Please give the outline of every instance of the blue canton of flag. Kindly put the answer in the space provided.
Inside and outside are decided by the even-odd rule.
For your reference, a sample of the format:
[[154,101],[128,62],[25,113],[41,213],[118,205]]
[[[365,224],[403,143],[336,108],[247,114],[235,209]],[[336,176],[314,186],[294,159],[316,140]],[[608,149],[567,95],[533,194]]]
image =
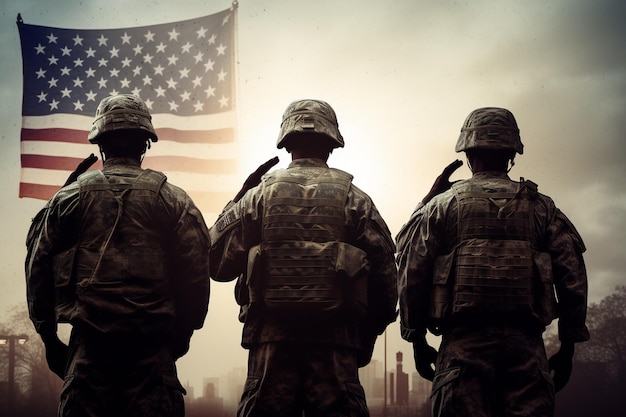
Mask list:
[[187,190],[201,208],[211,211],[227,202],[230,191],[238,188],[233,175],[236,171],[235,126],[235,9],[231,9],[200,18],[150,26],[116,29],[70,29],[31,25],[18,21],[22,48],[24,84],[23,92],[21,144],[22,177],[20,184],[20,197],[49,199],[80,161],[95,150],[86,140],[98,104],[102,98],[120,93],[129,93],[141,97],[149,107],[160,140],[146,155],[143,166],[165,172],[171,181]]

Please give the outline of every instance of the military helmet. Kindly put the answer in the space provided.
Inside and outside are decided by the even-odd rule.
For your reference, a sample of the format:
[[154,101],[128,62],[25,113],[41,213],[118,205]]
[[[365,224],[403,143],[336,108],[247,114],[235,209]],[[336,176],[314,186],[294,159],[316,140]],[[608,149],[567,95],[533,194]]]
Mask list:
[[338,129],[338,124],[335,112],[329,104],[320,100],[306,99],[292,102],[287,108],[283,115],[280,132],[277,143],[277,148],[284,148],[286,139],[290,134],[300,132],[308,132],[321,134],[330,138],[332,142],[333,148],[344,147],[344,140]]
[[474,149],[512,150],[522,155],[523,151],[523,146],[516,121],[512,113],[508,110],[503,108],[487,107],[477,109],[471,112],[466,119],[463,126],[455,148],[456,153]]
[[118,130],[136,130],[144,132],[148,134],[154,143],[159,139],[151,122],[151,116],[147,106],[143,100],[137,96],[128,94],[121,94],[107,97],[102,99],[97,109],[92,128],[88,135],[88,140],[92,143],[98,143],[102,134]]

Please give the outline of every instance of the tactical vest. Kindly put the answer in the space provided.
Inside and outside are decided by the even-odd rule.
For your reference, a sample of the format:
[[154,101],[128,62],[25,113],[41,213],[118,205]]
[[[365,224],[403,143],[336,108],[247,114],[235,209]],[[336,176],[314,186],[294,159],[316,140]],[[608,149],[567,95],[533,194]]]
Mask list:
[[533,314],[535,301],[534,293],[537,277],[534,259],[534,217],[533,202],[537,196],[536,185],[528,181],[521,181],[516,190],[488,192],[470,182],[462,184],[455,184],[452,188],[458,204],[458,246],[449,254],[437,259],[434,270],[434,289],[430,316],[437,320],[457,316],[490,315],[494,317],[503,314],[529,317]]
[[57,297],[57,315],[60,321],[70,321],[73,315],[79,315],[81,321],[87,322],[96,327],[106,327],[114,318],[127,319],[147,312],[166,315],[174,312],[170,302],[168,277],[163,237],[158,232],[161,228],[155,209],[160,190],[166,178],[162,173],[150,170],[145,170],[131,183],[110,183],[101,171],[92,171],[79,176],[80,209],[81,217],[80,236],[75,247],[57,257],[54,268],[58,283],[66,283],[71,291],[65,292],[58,284],[56,288],[71,297]]
[[251,301],[261,303],[266,308],[283,316],[287,315],[297,319],[306,316],[330,316],[342,308],[348,292],[362,304],[366,304],[366,286],[368,266],[365,252],[345,243],[345,207],[352,176],[340,170],[313,168],[309,170],[278,170],[264,178],[264,207],[261,246],[252,250],[259,254],[262,261],[259,273],[249,272],[253,276],[250,291]]

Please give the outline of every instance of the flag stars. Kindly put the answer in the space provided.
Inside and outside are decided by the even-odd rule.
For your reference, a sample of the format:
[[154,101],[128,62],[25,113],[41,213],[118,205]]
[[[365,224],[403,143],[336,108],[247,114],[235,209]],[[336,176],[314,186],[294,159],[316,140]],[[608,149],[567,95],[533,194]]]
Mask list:
[[82,67],[84,60],[83,60],[79,58],[78,58],[72,62],[74,62],[74,67],[80,67],[78,66]]
[[159,64],[153,68],[155,76],[156,75],[163,75],[164,73],[165,67],[164,67]]
[[188,77],[190,70],[185,67],[181,70],[179,70],[180,76],[181,79],[185,78],[189,78]]
[[219,82],[223,82],[224,81],[227,74],[223,69],[218,74],[218,80]]
[[181,47],[182,53],[189,53],[191,48],[193,45],[189,42],[186,43],[186,44]]
[[172,31],[168,32],[169,38],[169,40],[172,40],[177,41],[180,34],[181,33],[177,32],[175,28],[173,28]]
[[64,76],[69,76],[71,71],[71,69],[66,66],[67,67],[62,68],[61,71],[61,75]]
[[49,87],[49,88],[56,87],[57,87],[57,85],[58,79],[57,79],[53,77],[48,81]]
[[149,30],[144,36],[146,40],[146,42],[153,42],[155,34]]
[[129,67],[131,66],[132,60],[127,57],[121,61],[122,65],[122,68]]
[[168,84],[168,88],[175,89],[178,82],[174,80],[170,76],[170,79],[165,82]]
[[168,65],[176,65],[177,62],[179,58],[175,55],[171,55],[171,56],[167,58],[168,62]]
[[84,38],[82,38],[77,34],[73,39],[74,42],[74,46],[78,46],[78,45],[82,46],[82,42]]
[[208,41],[209,45],[215,44],[216,40],[216,35],[214,34],[212,34]]
[[45,75],[47,71],[42,69],[43,68],[38,68],[40,69],[36,72],[37,76],[37,79],[41,78],[45,78]]
[[65,45],[62,49],[61,47],[62,55],[63,56],[71,56],[71,53],[72,49],[71,49],[66,46]]
[[142,54],[143,46],[142,46],[139,44],[137,44],[133,49],[135,55],[140,55]]
[[170,101],[168,102],[169,108],[169,110],[174,112],[178,110],[179,105],[174,101]]
[[37,102],[41,102],[43,101],[45,102],[47,97],[47,93],[45,93],[42,90],[37,96],[37,98],[40,100]]
[[39,42],[38,46],[34,47],[35,48],[37,56],[39,54],[45,54],[45,46],[42,46]]
[[159,86],[154,90],[158,98],[159,97],[165,97],[166,90],[160,86]]
[[119,75],[120,70],[119,70],[115,68],[114,68],[109,71],[111,77],[118,77]]
[[210,85],[205,90],[207,99],[213,96],[215,96],[215,88]]
[[209,58],[205,64],[204,63],[205,71],[206,72],[213,71],[215,62],[210,59]]
[[108,80],[107,80],[102,77],[97,82],[99,86],[99,90],[100,89],[106,88]]
[[226,46],[225,46],[222,44],[221,44],[216,48],[217,50],[217,54],[218,56],[223,55],[225,54]]
[[85,71],[86,77],[88,78],[95,77],[95,73],[96,71],[90,67],[90,68]]
[[228,105],[229,99],[224,96],[223,95],[219,102],[221,108],[229,106]]
[[58,37],[56,37],[53,33],[49,33],[51,34],[47,36],[48,40],[48,43],[55,43],[56,45]]
[[85,80],[82,80],[78,77],[73,80],[73,86],[75,87],[82,88],[84,81]]
[[143,56],[143,62],[146,63],[152,63],[152,61],[154,57],[151,55],[149,54],[147,54]]
[[203,27],[200,28],[200,29],[196,31],[197,35],[197,39],[204,38],[205,38],[205,36],[207,31],[208,30]]
[[147,75],[145,76],[144,76],[142,80],[144,85],[151,85],[152,81],[152,78]]
[[70,98],[72,90],[70,90],[66,87],[62,90],[60,90],[61,94],[62,94],[62,98],[65,97],[66,97]]
[[229,21],[230,19],[230,15],[226,15],[223,20],[222,22],[222,26],[226,25]]
[[119,49],[115,47],[113,47],[109,52],[111,56],[111,58],[115,57],[119,57]]
[[194,57],[196,65],[197,64],[201,62],[202,62],[204,54],[202,52],[198,52]]
[[198,76],[196,76],[192,82],[194,86],[194,88],[199,88],[201,86],[202,82],[202,77]]
[[136,87],[130,92],[134,95],[138,96],[140,95],[141,89],[137,87]]
[[83,111],[84,104],[79,100],[77,100],[77,101],[73,103],[75,112],[76,111]]
[[204,103],[199,101],[198,101],[193,105],[195,113],[196,112],[200,112],[203,111],[204,105]]
[[144,101],[149,109],[152,110],[154,101],[150,99],[148,99],[144,100]]
[[125,32],[123,36],[121,36],[122,44],[129,44],[130,46],[130,41],[132,37],[130,36]]
[[156,51],[161,53],[165,53],[165,48],[166,50],[167,45],[162,42],[160,44],[156,46]]
[[96,51],[92,48],[90,47],[86,50],[85,51],[88,59],[89,58],[95,58],[95,55]]
[[141,74],[142,68],[141,66],[137,65],[132,71],[134,76],[139,76]]
[[87,101],[91,101],[95,102],[96,96],[97,98],[97,93],[95,93],[91,90],[87,93],[85,93],[86,99]]
[[129,80],[126,78],[124,78],[124,79],[120,81],[122,89],[123,88],[130,88],[130,80]]
[[108,60],[107,60],[103,58],[101,58],[98,62],[99,65],[97,66],[102,67],[106,67],[108,63]]
[[107,46],[108,38],[104,37],[104,36],[102,33],[101,36],[97,39],[98,43],[98,46]]
[[55,99],[54,99],[49,103],[50,111],[57,109],[60,102],[59,102]]
[[49,64],[50,65],[56,65],[58,62],[58,58],[56,58],[53,54],[52,56],[48,58]]

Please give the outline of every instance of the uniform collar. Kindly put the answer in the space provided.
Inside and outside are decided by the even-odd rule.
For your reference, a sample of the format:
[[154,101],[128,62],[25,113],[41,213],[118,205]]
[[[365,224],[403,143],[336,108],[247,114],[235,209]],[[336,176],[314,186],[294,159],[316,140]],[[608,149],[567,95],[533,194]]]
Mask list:
[[103,167],[113,166],[117,166],[121,165],[139,167],[141,166],[141,163],[135,159],[131,158],[121,157],[115,157],[111,158],[107,158],[104,162]]
[[499,171],[481,171],[483,172],[474,173],[472,176],[473,179],[484,179],[488,178],[490,179],[497,178],[506,179],[510,179],[506,172]]
[[324,160],[316,158],[302,158],[294,160],[289,164],[289,168],[296,167],[306,166],[307,167],[324,167],[328,168],[327,164]]

